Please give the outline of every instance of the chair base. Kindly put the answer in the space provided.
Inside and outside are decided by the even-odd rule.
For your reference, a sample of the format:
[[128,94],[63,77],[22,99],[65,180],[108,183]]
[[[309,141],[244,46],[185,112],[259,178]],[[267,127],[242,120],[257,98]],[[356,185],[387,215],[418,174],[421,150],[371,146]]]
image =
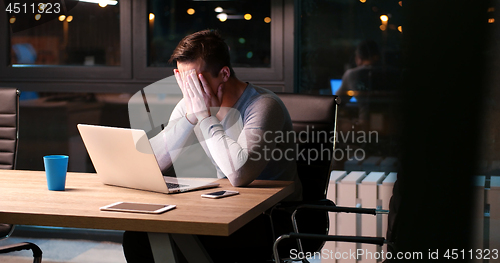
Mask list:
[[15,251],[28,250],[32,250],[34,259],[33,263],[37,263],[41,262],[42,258],[42,252],[40,248],[35,244],[33,243],[25,242],[23,243],[19,243],[0,247],[0,254],[13,252]]

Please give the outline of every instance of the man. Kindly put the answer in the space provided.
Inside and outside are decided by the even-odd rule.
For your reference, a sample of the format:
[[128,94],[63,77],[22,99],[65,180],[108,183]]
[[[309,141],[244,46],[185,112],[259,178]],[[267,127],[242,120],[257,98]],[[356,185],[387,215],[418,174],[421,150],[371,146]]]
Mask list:
[[372,72],[378,68],[378,63],[380,59],[380,54],[378,46],[376,42],[371,40],[363,40],[357,47],[355,53],[355,59],[356,67],[348,70],[343,74],[341,87],[337,90],[336,95],[340,96],[342,101],[349,101],[353,95],[358,102],[359,108],[359,115],[358,124],[363,130],[368,123],[369,105],[369,98],[368,93],[372,91]]
[[[228,47],[216,30],[205,30],[186,36],[178,45],[169,61],[178,63],[174,73],[184,98],[176,105],[166,129],[150,140],[160,166],[163,171],[173,166],[180,153],[195,140],[199,142],[215,167],[219,178],[227,177],[233,186],[246,186],[256,179],[271,180],[284,180],[295,181],[296,190],[288,200],[301,200],[301,184],[297,174],[295,162],[291,155],[283,156],[294,148],[293,141],[276,140],[277,136],[292,132],[292,124],[287,109],[278,97],[270,91],[239,80],[235,75],[231,66]],[[247,253],[251,249],[254,256],[264,248],[255,246],[255,250],[246,246],[264,245],[267,253],[272,247],[269,219],[260,217],[227,238],[215,237],[199,237],[216,263],[230,260],[232,251],[237,256],[239,248]],[[147,237],[144,233],[125,232],[123,247],[128,262],[146,262],[152,260]],[[275,159],[269,155],[274,151],[280,151],[283,158]],[[265,240],[254,241],[257,237]]]

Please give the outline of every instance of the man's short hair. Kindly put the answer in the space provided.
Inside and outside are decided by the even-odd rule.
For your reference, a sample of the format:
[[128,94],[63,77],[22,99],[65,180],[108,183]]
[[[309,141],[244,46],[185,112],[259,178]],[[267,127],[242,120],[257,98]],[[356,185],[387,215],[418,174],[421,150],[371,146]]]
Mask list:
[[205,68],[213,77],[217,76],[222,68],[226,65],[230,70],[231,77],[235,75],[230,62],[229,48],[217,30],[209,29],[194,33],[183,38],[176,47],[169,61],[170,63],[177,62],[194,62],[200,58],[204,60],[205,64]]
[[380,56],[380,54],[378,46],[376,42],[372,40],[364,40],[357,46],[356,53],[360,59],[365,60],[367,60],[371,59],[376,56]]

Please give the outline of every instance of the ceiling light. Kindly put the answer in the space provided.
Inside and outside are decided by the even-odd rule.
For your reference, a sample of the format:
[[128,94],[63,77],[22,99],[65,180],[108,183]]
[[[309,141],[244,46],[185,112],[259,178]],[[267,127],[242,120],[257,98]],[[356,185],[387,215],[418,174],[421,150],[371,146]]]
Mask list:
[[217,18],[222,22],[226,21],[228,19],[228,15],[225,13],[221,13],[217,15]]
[[102,5],[106,4],[107,5],[115,5],[119,2],[115,0],[78,0],[81,2],[93,3]]

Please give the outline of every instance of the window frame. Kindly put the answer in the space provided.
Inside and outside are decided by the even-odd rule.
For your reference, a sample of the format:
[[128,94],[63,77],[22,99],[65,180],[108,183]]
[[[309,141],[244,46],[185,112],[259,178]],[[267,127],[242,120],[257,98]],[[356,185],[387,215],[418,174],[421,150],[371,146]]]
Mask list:
[[[147,67],[147,32],[142,29],[147,28],[147,3],[143,1],[120,0],[120,32],[121,66],[48,66],[12,67],[8,65],[10,58],[10,28],[5,11],[0,13],[0,35],[8,37],[0,39],[0,68],[0,87],[15,87],[22,91],[55,92],[69,93],[74,92],[119,93],[134,93],[152,83],[171,75],[175,65],[168,67]],[[271,53],[271,66],[263,68],[245,68],[235,67],[234,69],[239,79],[279,92],[293,92],[294,87],[294,23],[294,0],[271,0]],[[4,1],[0,1],[0,6],[3,6]]]
[[[284,78],[284,65],[283,61],[284,53],[284,47],[283,43],[284,39],[283,21],[284,15],[283,0],[271,0],[271,16],[272,20],[271,25],[271,63],[270,67],[260,68],[250,68],[234,67],[234,70],[239,79],[255,81],[282,81]],[[134,63],[133,70],[135,78],[144,80],[155,79],[160,79],[174,74],[172,72],[176,65],[172,65],[167,67],[149,67],[147,64],[147,29],[147,19],[148,15],[147,10],[147,1],[134,1],[132,6],[134,20],[133,29],[134,34],[133,43],[133,57]]]
[[[37,65],[18,67],[9,66],[10,62],[10,43],[11,31],[7,22],[0,27],[0,35],[8,37],[0,38],[0,49],[7,53],[0,57],[0,79],[11,82],[24,81],[28,80],[33,81],[37,80],[39,81],[56,80],[69,81],[78,80],[82,82],[90,82],[98,80],[123,79],[129,79],[132,74],[131,48],[131,42],[132,32],[129,30],[131,26],[131,0],[120,0],[120,66],[76,66],[54,65]],[[0,12],[0,21],[7,21],[7,16],[6,12]]]

